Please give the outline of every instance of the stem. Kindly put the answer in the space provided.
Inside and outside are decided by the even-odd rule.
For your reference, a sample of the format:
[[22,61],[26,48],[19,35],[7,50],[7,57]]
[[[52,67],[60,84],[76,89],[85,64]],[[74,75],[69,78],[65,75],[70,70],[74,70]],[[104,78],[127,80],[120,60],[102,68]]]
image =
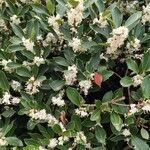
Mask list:
[[127,88],[128,92],[128,101],[130,105],[132,103],[131,96],[130,87]]

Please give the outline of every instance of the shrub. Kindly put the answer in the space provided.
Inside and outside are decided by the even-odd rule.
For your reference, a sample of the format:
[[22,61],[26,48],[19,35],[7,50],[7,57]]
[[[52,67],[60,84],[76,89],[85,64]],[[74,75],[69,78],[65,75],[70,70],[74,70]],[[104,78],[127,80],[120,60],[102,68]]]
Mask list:
[[0,112],[1,116],[0,123],[0,150],[10,149],[37,150],[48,150],[52,149],[67,150],[83,150],[87,149],[94,150],[125,150],[129,149],[140,150],[149,150],[150,141],[149,135],[150,91],[150,35],[149,31],[150,19],[150,3],[146,0],[137,1],[93,0],[7,0],[0,0],[1,15],[0,22],[1,47],[0,54]]

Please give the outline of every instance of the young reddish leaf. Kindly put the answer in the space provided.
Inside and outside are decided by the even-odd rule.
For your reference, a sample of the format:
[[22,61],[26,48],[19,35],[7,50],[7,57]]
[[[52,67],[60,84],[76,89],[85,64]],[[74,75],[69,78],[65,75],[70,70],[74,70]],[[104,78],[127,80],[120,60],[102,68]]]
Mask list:
[[94,81],[96,85],[101,86],[101,85],[103,78],[101,74],[97,72],[95,72],[94,77]]

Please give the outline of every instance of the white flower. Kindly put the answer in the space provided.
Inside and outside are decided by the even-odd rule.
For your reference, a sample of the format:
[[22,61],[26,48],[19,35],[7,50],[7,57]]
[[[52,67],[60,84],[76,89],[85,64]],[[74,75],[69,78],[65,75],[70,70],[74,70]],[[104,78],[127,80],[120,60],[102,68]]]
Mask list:
[[5,92],[2,99],[1,98],[1,103],[4,104],[10,105],[11,103],[11,99],[12,97],[10,93],[6,92]]
[[10,59],[8,60],[3,59],[1,62],[2,66],[3,66],[5,71],[11,72],[13,70],[11,68],[7,66],[8,64],[8,63],[12,62]]
[[14,88],[12,89],[16,91],[20,90],[21,85],[18,81],[12,80],[11,85],[11,87]]
[[109,45],[106,52],[108,54],[114,54],[117,50],[119,48],[123,45],[125,40],[128,36],[128,32],[129,32],[128,28],[124,26],[122,26],[116,29],[113,29],[112,33],[113,35],[113,37],[107,39],[107,42]]
[[142,108],[143,111],[147,113],[150,112],[150,100],[148,100],[142,104],[144,104],[144,106]]
[[20,19],[16,16],[18,15],[12,15],[14,16],[10,17],[10,22],[11,20],[12,24],[14,24],[18,25],[20,23]]
[[27,93],[31,94],[31,95],[36,93],[39,92],[38,86],[39,88],[41,85],[41,81],[37,79],[36,81],[35,78],[36,77],[32,77],[27,81],[25,91],[26,89]]
[[52,97],[52,101],[53,105],[56,105],[60,107],[64,106],[65,104],[64,100],[63,100],[61,95],[59,95],[55,97]]
[[35,64],[39,67],[40,65],[45,63],[45,60],[41,57],[39,57],[35,56],[33,62]]
[[67,71],[64,72],[64,77],[66,81],[66,84],[69,85],[73,85],[76,80],[77,80],[76,77],[77,79],[77,74],[78,70],[77,72],[77,66],[75,65],[71,65],[73,66],[69,66]]
[[27,50],[33,52],[34,42],[33,42],[29,39],[25,39],[23,36],[22,41],[23,44]]
[[5,29],[3,30],[7,30],[7,28],[4,20],[0,18],[0,28]]
[[147,7],[143,6],[143,10],[142,23],[145,24],[146,22],[150,22],[150,3],[146,6]]
[[43,46],[45,47],[50,45],[52,43],[50,42],[55,43],[57,42],[57,41],[56,37],[51,33],[48,33],[45,40],[43,42]]
[[42,120],[46,120],[47,118],[46,110],[44,109],[37,111],[39,110],[36,110],[32,109],[31,111],[30,109],[29,116],[36,120],[39,120],[37,119]]
[[74,52],[76,53],[77,52],[83,52],[86,50],[82,47],[81,40],[79,39],[74,37],[69,43],[70,44],[68,45],[72,47]]
[[11,103],[14,105],[19,103],[20,102],[20,98],[14,97],[11,99]]
[[141,84],[142,84],[144,77],[141,75],[135,75],[132,80],[133,80],[133,86],[136,87]]
[[131,135],[130,131],[128,129],[124,129],[122,133],[126,138],[128,136]]
[[59,141],[55,138],[51,139],[49,141],[48,147],[53,149],[54,148],[57,146],[58,142]]
[[81,22],[83,18],[83,11],[84,9],[83,4],[83,0],[80,0],[79,4],[74,8],[72,8],[67,12],[68,22],[70,26],[77,26],[80,22],[81,24]]
[[75,109],[75,113],[82,118],[85,117],[87,117],[89,115],[86,108],[82,107]]
[[47,150],[47,149],[41,146],[39,146],[39,150]]
[[129,111],[131,115],[139,111],[138,110],[136,107],[136,104],[130,104],[130,110]]
[[107,24],[108,26],[107,17],[107,16],[102,13],[99,14],[99,20],[98,18],[94,18],[93,23],[93,24],[97,23],[101,26],[99,27],[103,27],[101,28],[105,27]]
[[52,26],[57,34],[60,34],[59,31],[60,33],[59,29],[59,25],[58,20],[60,20],[61,19],[58,13],[56,16],[51,16],[48,18],[48,22],[50,26]]
[[82,131],[78,132],[77,133],[77,134],[75,138],[74,137],[74,142],[78,144],[84,144],[84,146],[87,142],[87,141],[86,137]]
[[79,82],[79,84],[81,91],[83,91],[86,96],[88,94],[88,90],[92,87],[92,83],[91,80],[83,80]]
[[4,146],[7,145],[7,142],[5,137],[0,137],[0,146]]
[[141,47],[140,41],[140,39],[139,41],[136,37],[133,42],[132,40],[129,44],[129,41],[127,44],[127,48],[129,51],[129,53],[131,53],[135,51],[139,51],[140,45]]
[[69,140],[69,138],[65,136],[62,136],[58,138],[58,145],[63,145],[64,143],[65,142]]

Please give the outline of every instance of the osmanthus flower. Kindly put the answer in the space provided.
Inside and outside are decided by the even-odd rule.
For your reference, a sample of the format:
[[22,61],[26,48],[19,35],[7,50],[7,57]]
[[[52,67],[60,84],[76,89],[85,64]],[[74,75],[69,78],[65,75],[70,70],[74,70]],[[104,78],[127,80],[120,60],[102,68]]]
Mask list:
[[22,40],[23,46],[25,46],[26,50],[33,52],[34,42],[30,40],[32,39],[27,39],[23,37]]
[[142,105],[143,105],[141,109],[146,113],[150,113],[150,100],[147,100],[143,102]]
[[63,107],[65,105],[65,101],[63,99],[64,91],[60,91],[58,95],[52,97],[52,103],[53,105],[57,105],[59,107]]
[[132,81],[133,79],[133,86],[136,87],[141,84],[142,84],[144,78],[143,75],[138,75],[140,74],[133,76]]
[[20,91],[21,87],[21,83],[17,81],[13,80],[12,80],[10,85],[12,85],[10,86],[14,89],[12,90],[19,91]]
[[39,146],[39,150],[49,150],[41,146]]
[[128,130],[130,129],[124,129],[122,133],[125,137],[127,137],[131,135],[130,131]]
[[66,81],[66,84],[69,85],[73,85],[74,83],[77,79],[77,74],[78,72],[77,67],[74,63],[72,66],[68,66],[68,70],[64,71],[64,77]]
[[81,91],[83,91],[84,95],[87,95],[89,90],[92,86],[92,84],[91,80],[83,80],[79,82],[79,86]]
[[74,143],[79,144],[81,144],[86,145],[87,143],[87,139],[85,135],[84,136],[84,132],[80,131],[81,132],[77,132],[76,137],[74,139]]
[[83,18],[83,12],[84,8],[83,4],[83,0],[80,0],[78,5],[74,8],[71,8],[71,9],[67,11],[68,24],[73,27],[76,26],[78,26],[81,22]]
[[54,149],[58,144],[58,140],[55,138],[51,139],[49,141],[48,147],[52,149]]
[[75,53],[80,52],[85,52],[86,50],[82,45],[81,40],[78,38],[74,37],[69,43],[69,46],[72,47],[72,48]]
[[8,64],[9,63],[13,61],[11,59],[5,60],[7,59],[2,59],[2,61],[0,61],[1,66],[2,65],[4,70],[10,72],[12,72],[12,68],[9,67]]
[[144,25],[147,21],[148,22],[150,23],[150,3],[149,3],[145,6],[143,6],[143,13],[142,18],[142,22]]
[[5,29],[3,30],[7,30],[7,27],[4,20],[1,18],[0,19],[0,28]]
[[7,145],[6,137],[0,137],[0,146],[4,146]]
[[81,108],[76,108],[75,110],[75,114],[76,114],[82,118],[85,117],[89,116],[89,114],[87,110],[87,108],[83,107],[79,107]]
[[36,56],[35,55],[33,62],[33,64],[36,64],[39,68],[40,65],[45,63],[45,62],[44,58]]
[[12,15],[14,16],[10,17],[10,20],[12,24],[16,24],[17,25],[21,23],[21,22],[17,15]]
[[0,104],[11,105],[15,105],[19,103],[20,102],[20,98],[12,96],[9,92],[6,92],[4,93],[2,98],[0,98]]
[[95,23],[99,24],[99,26],[103,28],[107,26],[108,24],[107,17],[109,16],[104,13],[100,13],[99,16],[99,18],[94,18],[93,23],[93,24],[97,24]]
[[129,116],[130,115],[131,115],[136,113],[140,110],[138,109],[136,104],[130,104]]
[[115,29],[113,29],[112,34],[113,36],[107,39],[107,42],[109,46],[107,48],[106,54],[112,54],[117,55],[117,49],[121,47],[124,43],[124,42],[128,36],[129,31],[127,27],[123,26],[121,26]]

